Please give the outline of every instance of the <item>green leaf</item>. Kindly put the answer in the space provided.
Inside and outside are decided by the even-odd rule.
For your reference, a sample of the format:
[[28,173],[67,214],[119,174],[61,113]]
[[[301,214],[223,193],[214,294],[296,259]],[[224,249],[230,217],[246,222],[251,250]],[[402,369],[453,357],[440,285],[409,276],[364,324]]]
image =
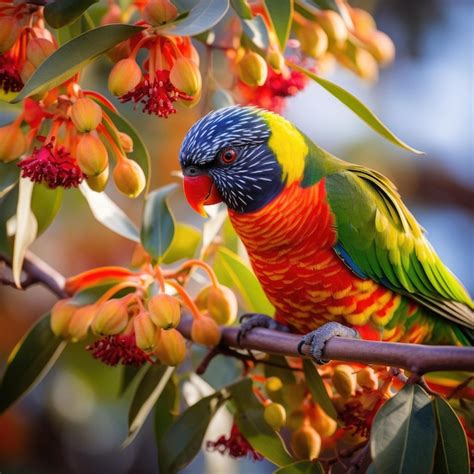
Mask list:
[[263,18],[261,15],[256,15],[253,19],[245,20],[241,20],[243,31],[248,40],[258,49],[265,52],[268,48],[270,43],[267,27]]
[[318,403],[328,416],[337,421],[337,413],[324,385],[323,381],[317,369],[312,362],[308,360],[303,360],[303,367],[307,385],[311,393],[313,400]]
[[287,62],[290,67],[304,74],[316,82],[344,104],[369,126],[379,134],[394,144],[402,148],[417,154],[423,154],[423,152],[411,147],[396,136],[373,112],[356,97],[338,85],[326,79],[324,79],[309,71],[293,63]]
[[176,224],[174,236],[171,244],[164,256],[162,261],[166,264],[170,264],[182,259],[190,259],[194,257],[201,240],[201,234],[197,229],[189,225],[181,223]]
[[283,467],[274,471],[274,474],[324,474],[324,470],[322,466],[318,461],[317,463],[310,461],[298,461]]
[[103,192],[99,193],[91,190],[86,183],[82,183],[79,187],[80,191],[85,198],[96,220],[114,232],[128,239],[136,242],[140,242],[139,232],[133,223],[123,211]]
[[338,12],[336,13],[340,13],[340,10],[335,0],[311,0],[311,2],[321,9],[325,10],[326,9],[332,10]]
[[237,290],[245,301],[246,310],[252,312],[273,315],[274,309],[262,289],[254,273],[238,255],[226,248],[220,247],[216,255],[214,262],[214,269],[220,282],[225,285]]
[[98,2],[100,0],[55,0],[48,2],[44,9],[44,14],[46,22],[53,28],[59,28],[71,23],[79,17],[93,4]]
[[7,233],[7,223],[11,217],[15,215],[18,198],[18,185],[15,185],[11,191],[2,197],[0,197],[0,252],[1,252],[10,257],[12,256],[12,240]]
[[232,394],[232,398],[235,404],[237,411],[235,420],[241,432],[256,451],[273,463],[279,466],[284,466],[294,462],[294,460],[287,451],[281,438],[266,422],[263,415],[264,411],[264,407],[258,400],[252,390],[252,382],[249,378],[242,381],[228,388]]
[[253,17],[251,9],[247,1],[248,0],[231,0],[231,3],[232,7],[240,18],[245,19],[252,19]]
[[94,23],[87,12],[70,24],[62,27],[57,30],[57,37],[59,45],[61,46],[76,37],[94,28],[95,27]]
[[7,366],[0,385],[0,412],[3,412],[43,378],[58,358],[66,346],[66,342],[61,338],[56,337],[52,332],[50,328],[50,316],[48,313],[38,321],[30,330],[19,344],[14,349],[10,355]]
[[35,183],[31,200],[31,209],[36,219],[38,225],[37,234],[39,236],[46,230],[53,221],[60,209],[62,202],[64,192],[63,188],[59,187],[55,189],[51,189],[43,184]]
[[20,169],[17,165],[17,161],[10,163],[0,163],[0,199],[11,190],[19,180]]
[[159,33],[164,35],[181,36],[194,36],[204,32],[217,24],[225,15],[229,7],[229,0],[200,0],[189,12],[183,19],[166,25],[158,29]]
[[374,462],[377,474],[407,473],[428,474],[433,473],[433,462],[437,437],[435,419],[430,397],[419,385],[406,384],[402,390],[384,404],[375,417],[371,432],[370,442],[371,456]]
[[119,389],[119,396],[123,395],[133,383],[136,379],[142,372],[143,367],[140,367],[132,365],[123,365],[121,373],[121,377]]
[[121,447],[127,447],[135,438],[155,404],[159,398],[172,374],[175,368],[163,365],[156,364],[150,366],[143,376],[135,392],[129,411],[129,432],[128,436]]
[[265,0],[265,7],[270,19],[272,25],[278,39],[281,51],[285,51],[286,44],[290,33],[293,15],[293,0]]
[[203,398],[182,413],[170,427],[162,436],[158,443],[158,449],[162,456],[161,464],[164,472],[171,474],[181,470],[191,462],[199,451],[209,424],[213,417],[226,400],[223,391],[219,391]]
[[124,24],[110,24],[95,28],[84,33],[65,44],[51,55],[40,65],[21,91],[11,102],[18,103],[30,95],[42,93],[61,84],[98,57],[119,43],[142,31],[143,27]]
[[167,200],[170,193],[176,189],[177,185],[173,183],[158,189],[150,193],[146,198],[143,216],[141,232],[141,242],[146,251],[155,259],[160,261],[172,243],[175,231],[175,225],[174,218],[168,206]]
[[453,409],[447,401],[440,397],[436,396],[433,403],[437,426],[438,436],[436,447],[433,472],[437,474],[450,474],[465,473],[469,472],[469,448],[467,442],[466,434],[460,421]]
[[12,268],[13,279],[18,288],[20,288],[21,273],[24,259],[28,248],[34,241],[37,235],[38,224],[34,215],[31,209],[31,200],[34,184],[30,179],[24,178],[20,178],[19,185],[19,191],[16,218],[16,228],[13,253]]

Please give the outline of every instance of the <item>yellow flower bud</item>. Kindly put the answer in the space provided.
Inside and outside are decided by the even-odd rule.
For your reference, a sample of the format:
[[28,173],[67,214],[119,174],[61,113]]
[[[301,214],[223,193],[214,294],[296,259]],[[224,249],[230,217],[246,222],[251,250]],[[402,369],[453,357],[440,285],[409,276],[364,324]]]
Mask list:
[[268,52],[267,57],[267,61],[270,66],[274,71],[279,72],[283,69],[285,65],[285,61],[283,56],[279,51],[275,49],[272,49]]
[[305,415],[303,411],[299,409],[295,410],[293,410],[287,418],[286,422],[286,426],[291,430],[297,430],[303,426],[305,422]]
[[231,289],[223,285],[217,286],[219,287],[211,286],[208,291],[208,296],[207,307],[210,318],[211,317],[220,325],[229,325],[233,323],[237,316],[237,311],[238,307],[235,295]]
[[301,49],[305,54],[316,59],[320,58],[326,53],[328,46],[328,37],[327,35],[321,26],[315,23],[307,23],[297,29],[297,37],[300,41]]
[[94,333],[104,335],[113,335],[121,333],[126,327],[128,323],[128,298],[121,298],[119,299],[111,299],[97,306],[97,310],[92,323],[91,328]]
[[51,310],[51,316],[50,323],[52,332],[57,336],[68,337],[68,327],[72,317],[75,312],[78,308],[71,303],[71,299],[64,299],[58,301]]
[[380,31],[374,31],[367,40],[366,46],[368,50],[374,57],[379,64],[385,65],[393,61],[395,56],[395,47],[393,42],[388,35]]
[[157,329],[156,336],[155,353],[159,360],[166,365],[175,366],[179,364],[184,360],[186,353],[186,346],[184,338],[178,330],[174,329],[165,330],[161,329]]
[[131,58],[127,58],[121,60],[116,63],[109,74],[108,85],[110,92],[117,96],[120,96],[125,94],[136,87],[141,82],[142,74],[141,69],[135,60]]
[[87,178],[87,182],[89,186],[93,191],[100,192],[104,191],[107,185],[108,180],[109,176],[109,167],[107,166],[101,173],[95,176],[88,176]]
[[44,38],[33,38],[28,41],[27,49],[26,52],[27,58],[36,68],[49,56],[56,50],[56,46],[50,41]]
[[11,48],[18,38],[21,30],[19,23],[15,17],[11,16],[2,16],[0,19],[0,55],[7,51]]
[[370,367],[366,367],[358,371],[356,375],[357,382],[361,388],[366,389],[370,391],[376,390],[378,387],[378,378],[374,370]]
[[135,335],[136,345],[143,350],[147,351],[151,350],[155,347],[156,337],[156,329],[149,312],[140,312],[133,320],[133,324]]
[[25,61],[22,67],[20,72],[20,76],[24,84],[25,83],[30,79],[30,78],[36,70],[36,68],[29,60]]
[[146,179],[142,169],[134,160],[123,158],[122,157],[114,168],[113,177],[115,184],[120,192],[131,198],[137,197],[143,190],[146,184]]
[[354,30],[357,35],[361,37],[366,37],[370,35],[376,28],[376,24],[374,19],[370,13],[365,10],[358,8],[350,8],[349,11],[354,27]]
[[362,78],[369,81],[375,81],[378,77],[378,68],[377,63],[373,56],[367,51],[361,48],[356,48],[355,53],[354,60],[355,68],[355,72]]
[[191,330],[191,339],[196,343],[211,347],[216,346],[219,342],[221,338],[221,332],[218,325],[211,317],[203,315],[199,317],[194,319]]
[[337,422],[332,418],[327,415],[318,404],[315,404],[309,412],[309,418],[311,426],[316,430],[321,437],[328,437],[333,435],[337,429]]
[[179,90],[192,97],[200,93],[202,85],[202,81],[199,67],[191,60],[185,57],[181,57],[176,60],[171,69],[169,78],[172,84]]
[[254,52],[247,52],[238,64],[238,69],[240,80],[250,86],[260,86],[264,84],[267,78],[268,70],[265,60],[258,54]]
[[318,13],[316,20],[324,30],[327,35],[329,40],[337,44],[346,41],[348,34],[346,26],[343,19],[339,14],[332,10],[323,10]]
[[108,155],[106,147],[98,137],[90,133],[84,135],[80,138],[76,148],[76,156],[77,164],[84,173],[89,176],[96,176],[103,172],[108,165]]
[[96,102],[89,98],[85,97],[77,99],[71,108],[70,115],[75,128],[81,133],[88,132],[95,130],[102,120],[102,109]]
[[88,306],[79,307],[73,314],[69,323],[68,328],[68,334],[73,343],[86,337],[90,326],[95,316],[96,310],[96,305],[86,305]]
[[347,365],[341,364],[335,367],[333,373],[332,378],[332,382],[335,388],[340,395],[344,398],[348,398],[355,394],[356,384],[356,376],[353,368]]
[[178,15],[178,11],[174,4],[167,0],[151,0],[146,6],[143,12],[144,19],[150,24],[154,26],[159,26],[163,24],[167,23],[175,19]]
[[25,152],[27,144],[26,139],[21,130],[16,124],[11,124],[0,128],[0,162],[10,162],[20,157]]
[[147,304],[153,321],[159,328],[168,329],[176,327],[180,321],[180,306],[179,302],[175,297],[165,294],[158,294],[153,296],[149,299]]
[[282,380],[279,377],[273,376],[267,379],[265,383],[265,387],[268,393],[269,392],[276,392],[280,390],[283,386]]
[[133,152],[134,146],[132,138],[127,134],[123,132],[118,132],[118,137],[121,145],[125,153],[129,153]]
[[283,405],[276,403],[271,403],[265,407],[264,412],[264,419],[273,429],[278,430],[285,425],[286,419],[286,411]]
[[319,456],[321,448],[321,439],[318,433],[310,426],[303,426],[292,434],[290,444],[292,450],[296,458],[301,460],[305,459],[314,460]]

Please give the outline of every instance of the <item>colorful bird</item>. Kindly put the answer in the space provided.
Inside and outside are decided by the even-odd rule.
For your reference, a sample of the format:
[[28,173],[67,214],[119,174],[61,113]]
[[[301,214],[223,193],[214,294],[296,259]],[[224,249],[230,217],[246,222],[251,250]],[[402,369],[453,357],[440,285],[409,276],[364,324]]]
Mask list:
[[235,106],[212,112],[193,125],[182,143],[180,162],[184,175],[184,190],[190,205],[198,212],[205,215],[203,206],[223,201],[227,205],[230,221],[246,248],[253,268],[266,294],[276,309],[274,319],[261,315],[252,315],[243,322],[241,329],[243,336],[255,326],[285,327],[304,336],[300,345],[308,344],[315,359],[320,361],[325,341],[335,335],[354,336],[356,331],[362,338],[417,343],[472,345],[474,340],[474,303],[462,285],[443,263],[426,238],[423,229],[403,203],[393,183],[376,171],[340,160],[315,144],[283,117],[261,109]]

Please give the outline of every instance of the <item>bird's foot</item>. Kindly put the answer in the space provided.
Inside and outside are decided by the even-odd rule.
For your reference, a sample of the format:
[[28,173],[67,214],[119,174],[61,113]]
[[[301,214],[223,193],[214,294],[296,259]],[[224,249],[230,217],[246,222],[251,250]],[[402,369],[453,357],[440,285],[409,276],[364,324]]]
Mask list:
[[303,355],[302,349],[304,345],[310,346],[309,354],[310,354],[317,364],[321,365],[330,361],[326,360],[322,360],[322,355],[326,342],[336,336],[354,338],[358,338],[358,332],[354,329],[348,327],[336,322],[328,322],[317,329],[303,336],[297,348],[298,352]]
[[275,330],[283,332],[289,332],[289,328],[284,325],[279,323],[272,318],[266,315],[258,313],[248,313],[241,316],[239,320],[240,324],[240,328],[239,332],[237,336],[237,342],[240,346],[242,341],[251,330],[258,327],[263,328]]

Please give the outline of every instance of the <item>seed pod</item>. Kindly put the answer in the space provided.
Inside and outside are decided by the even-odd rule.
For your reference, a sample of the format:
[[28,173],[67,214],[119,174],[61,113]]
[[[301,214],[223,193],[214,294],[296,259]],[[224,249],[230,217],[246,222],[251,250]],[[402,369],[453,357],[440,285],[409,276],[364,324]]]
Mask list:
[[240,79],[246,84],[253,87],[263,85],[265,82],[267,77],[268,71],[267,65],[264,59],[258,54],[254,52],[247,52],[238,64],[238,70]]
[[343,19],[339,14],[334,11],[330,10],[323,10],[318,13],[316,20],[326,33],[330,42],[340,44],[346,41],[348,34],[346,26]]
[[163,293],[152,296],[148,301],[147,305],[150,312],[151,318],[158,328],[167,329],[174,328],[180,323],[180,302],[174,297]]
[[96,305],[86,305],[88,306],[79,307],[73,314],[69,323],[68,328],[68,333],[70,338],[72,342],[76,342],[86,337],[90,326],[95,316],[96,310]]
[[212,286],[209,288],[208,295],[207,308],[210,316],[220,325],[229,325],[233,323],[237,316],[237,311],[238,307],[235,295],[231,289],[223,285],[219,285],[218,287]]
[[95,334],[108,335],[113,335],[121,333],[126,327],[128,323],[128,299],[120,298],[118,299],[111,299],[97,306],[97,310],[91,325],[91,329]]
[[14,44],[18,38],[21,30],[19,23],[15,17],[11,16],[2,16],[0,19],[0,54],[2,54],[10,49]]
[[109,74],[108,85],[110,92],[117,96],[123,95],[135,88],[140,83],[142,76],[141,69],[135,60],[131,58],[127,58],[121,60],[116,63]]
[[57,336],[68,337],[68,327],[74,312],[79,308],[71,303],[71,299],[62,299],[55,304],[51,310],[51,316],[50,323],[52,332]]
[[70,115],[75,128],[81,133],[88,132],[95,130],[102,120],[102,109],[98,104],[89,98],[86,97],[77,99],[75,103],[72,105]]
[[56,49],[55,45],[50,41],[44,38],[33,38],[28,41],[28,43],[26,52],[27,58],[36,68],[48,57],[53,53]]
[[146,312],[142,312],[133,318],[133,325],[135,334],[136,344],[140,349],[147,351],[151,350],[155,347],[156,339],[156,328],[152,321],[150,313]]
[[142,169],[134,160],[123,158],[122,157],[114,168],[113,177],[115,184],[120,192],[131,198],[137,197],[143,190],[146,184],[146,179]]
[[179,364],[184,360],[186,353],[186,348],[185,341],[180,332],[175,329],[164,330],[159,328],[156,333],[155,349],[155,353],[160,361],[166,365],[175,366]]
[[26,139],[19,127],[13,124],[11,124],[0,128],[0,162],[10,162],[20,157],[25,152],[27,143],[26,144]]
[[371,391],[378,389],[378,378],[374,370],[370,367],[365,367],[357,372],[356,375],[357,382],[361,388]]
[[176,7],[168,0],[151,0],[146,6],[143,12],[143,16],[146,21],[153,26],[159,26],[169,22],[175,19],[178,15],[178,11]]
[[369,51],[374,57],[379,64],[385,65],[393,61],[395,56],[395,47],[393,42],[388,35],[380,31],[374,31],[370,36],[367,41],[366,46]]
[[286,411],[283,405],[276,403],[271,403],[265,407],[264,412],[264,419],[273,429],[278,430],[285,425],[286,419]]
[[292,450],[296,458],[314,460],[319,456],[321,448],[321,439],[318,433],[310,426],[303,426],[292,434],[290,444]]
[[36,68],[30,61],[26,60],[23,65],[20,72],[20,76],[23,83],[26,83],[30,78],[36,70]]
[[316,430],[321,437],[327,437],[333,435],[337,429],[337,422],[332,418],[327,415],[318,404],[314,404],[311,408],[308,413],[311,426]]
[[280,390],[283,386],[283,384],[280,378],[275,376],[272,376],[267,379],[265,383],[265,387],[268,393],[269,392],[276,392]]
[[368,37],[376,28],[376,24],[374,19],[370,13],[365,10],[358,8],[350,8],[349,11],[354,27],[354,30],[358,36],[363,37],[361,38]]
[[118,132],[118,137],[121,145],[125,153],[129,153],[133,152],[134,146],[132,138],[127,134],[123,132]]
[[332,379],[333,384],[338,393],[344,398],[348,398],[355,394],[356,384],[356,376],[354,373],[354,369],[348,365],[340,364],[335,367],[333,372]]
[[191,333],[191,339],[196,343],[211,347],[216,346],[219,342],[221,338],[221,332],[218,325],[211,317],[202,315],[198,318],[195,318],[192,324]]
[[104,191],[107,185],[108,180],[109,176],[109,167],[107,166],[101,173],[95,176],[88,176],[87,178],[87,182],[89,186],[93,191],[100,192]]
[[80,138],[76,148],[76,157],[77,163],[82,171],[89,176],[96,176],[103,172],[108,165],[108,154],[106,148],[98,137],[92,134],[85,134]]
[[179,90],[188,95],[193,97],[200,93],[202,86],[202,81],[199,67],[191,60],[185,57],[181,57],[176,60],[171,69],[169,78],[172,84]]
[[320,58],[326,53],[328,46],[328,37],[327,35],[321,26],[315,23],[309,23],[302,26],[297,29],[297,36],[300,42],[302,51],[307,55],[316,59]]

